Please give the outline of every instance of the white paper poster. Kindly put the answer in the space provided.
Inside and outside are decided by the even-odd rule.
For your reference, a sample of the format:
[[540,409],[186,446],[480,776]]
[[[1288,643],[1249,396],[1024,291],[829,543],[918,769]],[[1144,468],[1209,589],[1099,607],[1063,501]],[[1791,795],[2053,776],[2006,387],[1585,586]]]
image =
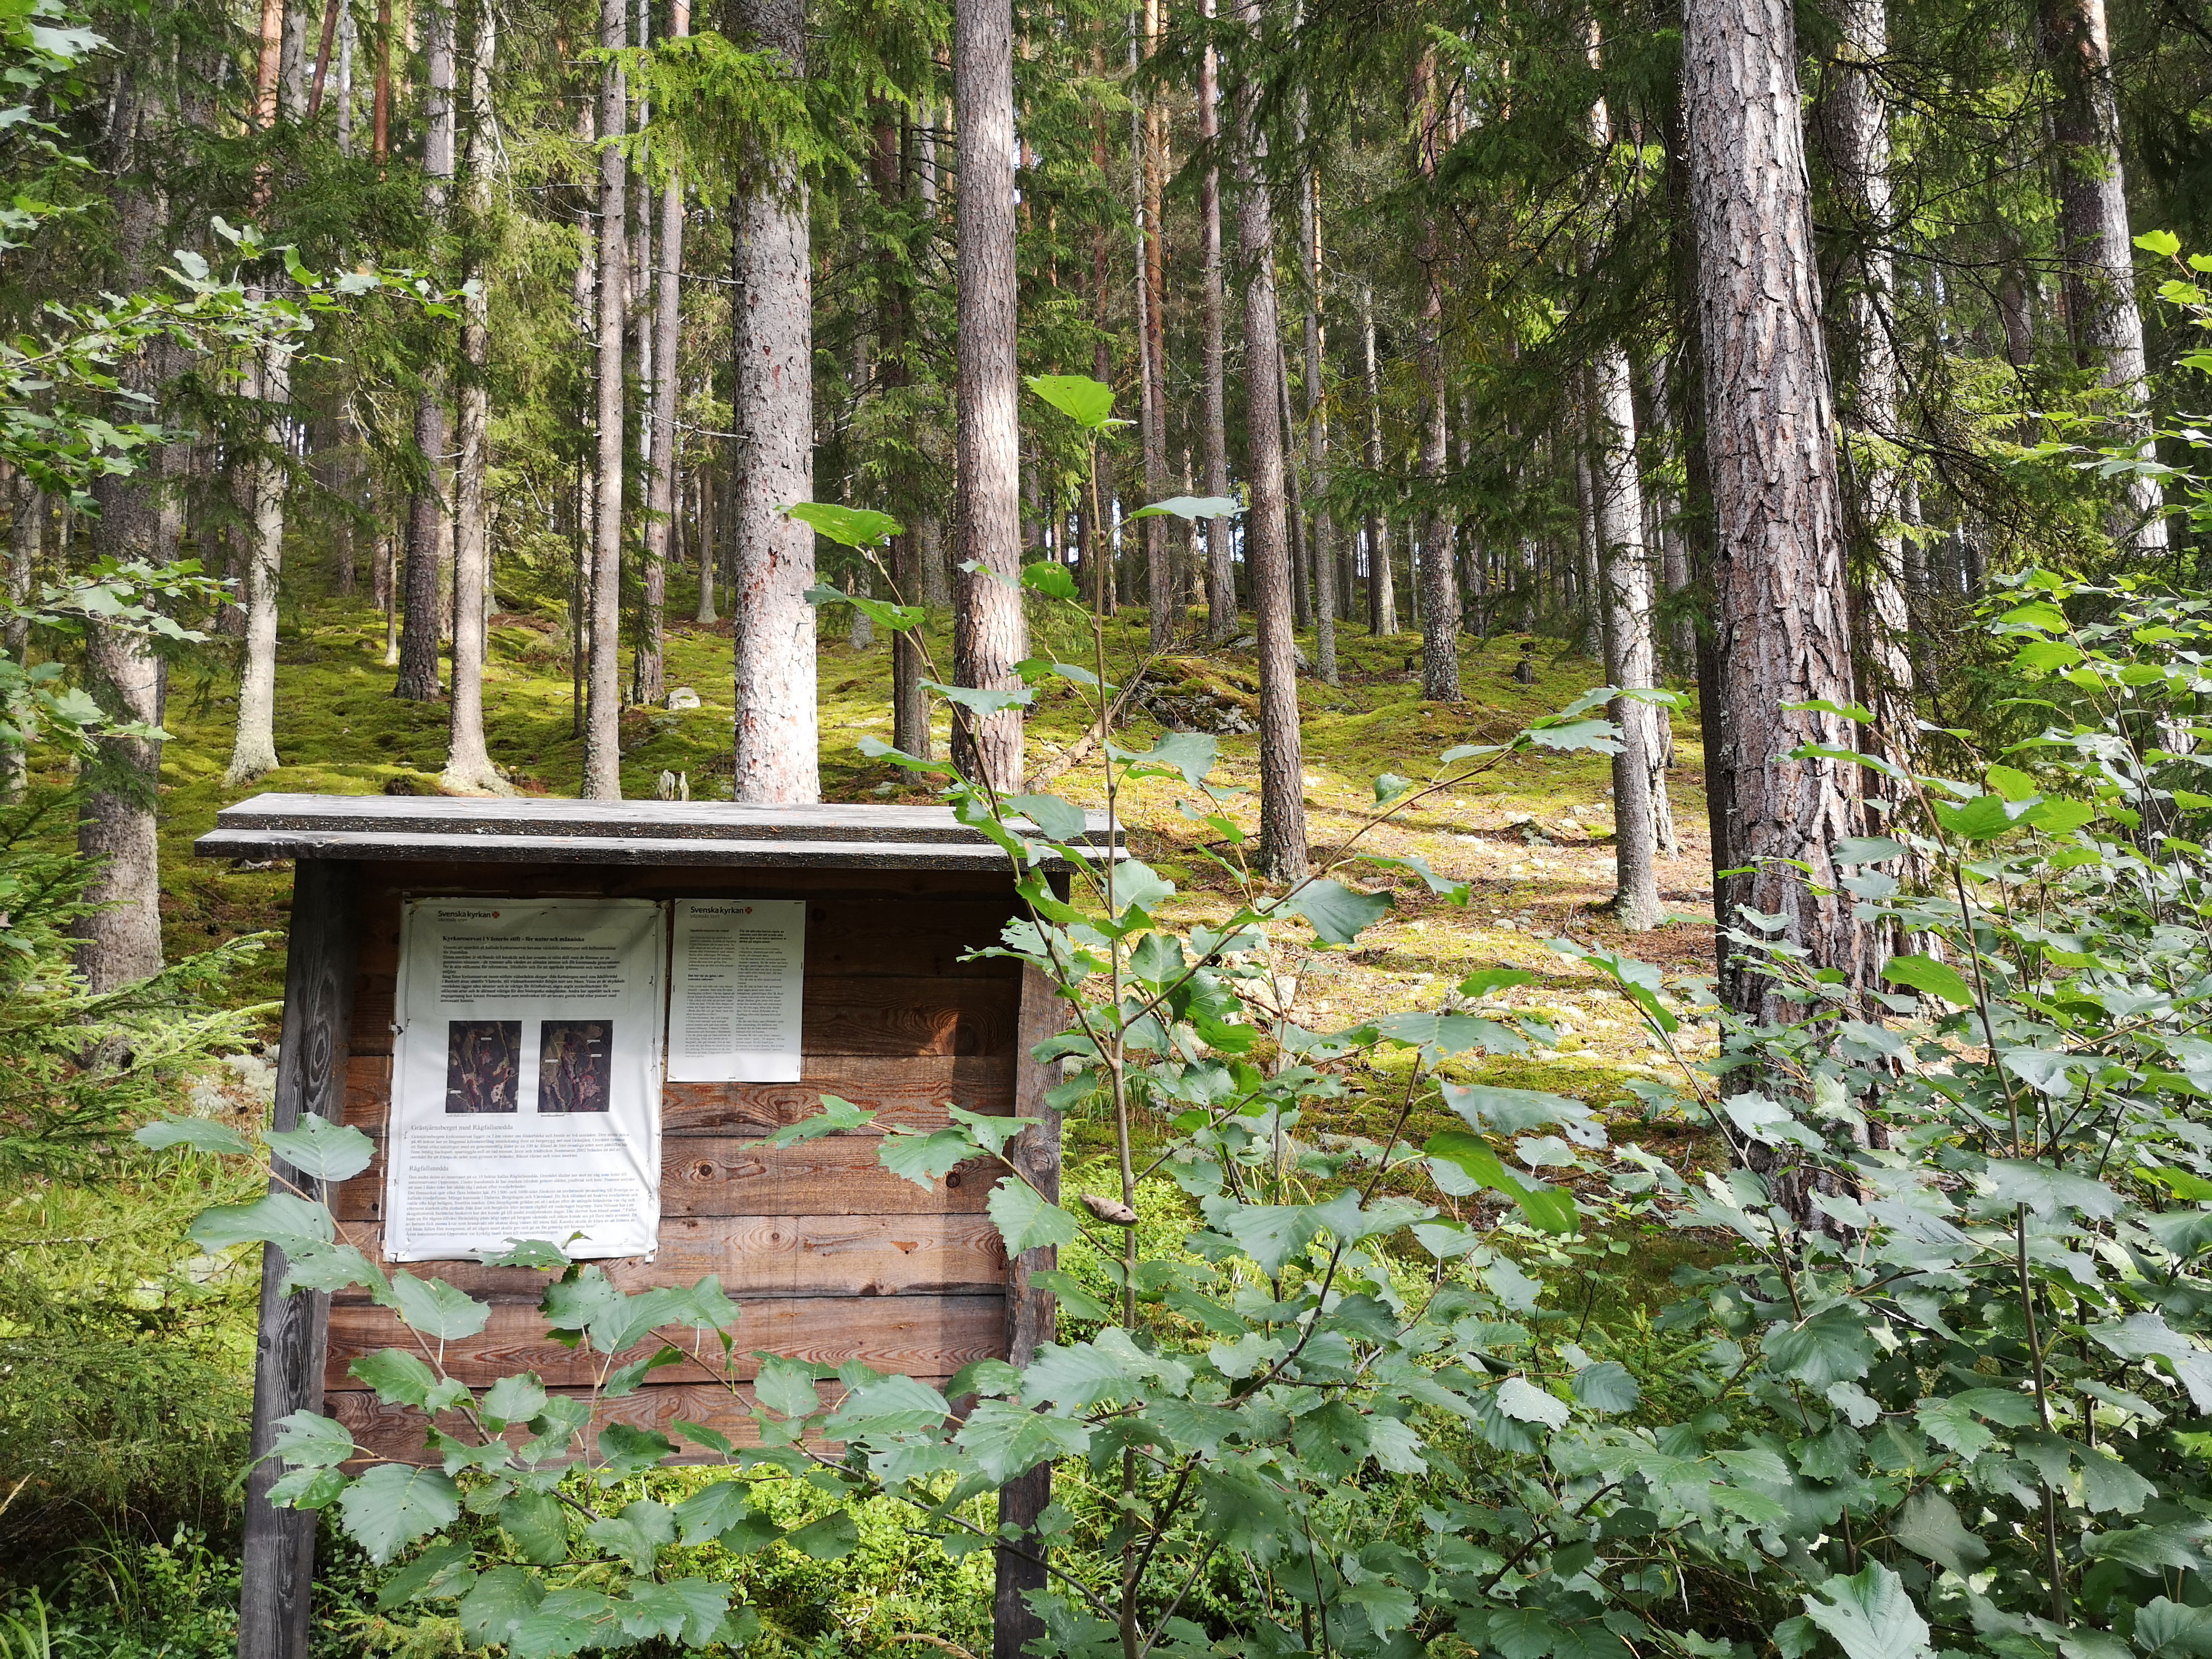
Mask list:
[[796,1082],[799,1078],[806,904],[802,901],[678,900],[675,905],[668,1077],[673,1081]]
[[659,1097],[665,936],[662,907],[649,901],[492,899],[417,900],[404,912],[396,1005],[398,1024],[387,1152],[385,1253],[394,1261],[447,1259],[496,1254],[521,1238],[551,1241],[578,1258],[647,1255],[655,1250],[659,1218]]

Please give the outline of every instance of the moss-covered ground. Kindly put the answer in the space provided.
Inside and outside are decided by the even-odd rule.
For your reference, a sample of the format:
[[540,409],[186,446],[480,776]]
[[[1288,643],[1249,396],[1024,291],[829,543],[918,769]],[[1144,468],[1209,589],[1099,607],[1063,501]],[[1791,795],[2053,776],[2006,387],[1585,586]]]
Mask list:
[[[1539,975],[1500,1000],[1547,1018],[1560,1038],[1556,1048],[1473,1062],[1482,1081],[1574,1094],[1619,1116],[1635,1079],[1680,1074],[1626,1003],[1547,941],[1561,937],[1628,951],[1682,977],[1705,975],[1711,959],[1710,878],[1698,724],[1687,702],[1675,710],[1670,793],[1680,854],[1662,864],[1662,890],[1674,918],[1665,928],[1630,938],[1602,908],[1612,887],[1608,762],[1594,753],[1534,753],[1437,796],[1363,837],[1363,849],[1419,857],[1471,889],[1463,908],[1433,896],[1418,878],[1367,867],[1353,878],[1392,887],[1395,909],[1352,951],[1316,951],[1289,963],[1293,1017],[1318,1030],[1437,1002],[1469,971],[1504,965]],[[435,793],[447,742],[447,705],[394,699],[381,617],[366,601],[312,591],[284,616],[279,647],[278,770],[245,787],[223,782],[235,708],[234,679],[209,652],[173,675],[161,824],[168,948],[181,954],[240,933],[284,927],[290,872],[197,860],[190,848],[224,805],[260,790]],[[1552,641],[1462,638],[1463,702],[1438,705],[1420,696],[1418,633],[1377,638],[1348,624],[1339,629],[1340,684],[1300,679],[1304,774],[1312,845],[1322,858],[1374,817],[1375,778],[1389,771],[1426,781],[1447,748],[1502,738],[1599,682],[1599,665]],[[568,635],[557,616],[503,611],[494,618],[485,696],[490,752],[524,792],[574,794],[580,769]],[[667,685],[696,692],[697,708],[632,708],[623,712],[625,795],[651,797],[665,773],[682,777],[696,799],[727,797],[732,700],[729,625],[674,622],[667,642]],[[856,649],[834,612],[823,617],[819,659],[820,753],[824,796],[839,800],[928,801],[932,782],[862,755],[862,738],[890,736],[890,649],[882,639]],[[1131,709],[1120,743],[1140,749],[1159,733],[1158,704],[1206,709],[1232,727],[1256,711],[1257,668],[1249,649],[1207,650],[1192,629],[1185,648],[1151,665],[1147,684],[1163,691]],[[1170,786],[1148,782],[1123,795],[1120,807],[1140,851],[1179,885],[1182,920],[1227,913],[1237,882],[1207,854],[1213,834],[1178,814]],[[1087,717],[1069,685],[1044,690],[1029,726],[1032,770],[1047,770],[1084,735]],[[1395,1106],[1393,1074],[1358,1072],[1326,1131],[1379,1133]],[[1146,617],[1125,610],[1104,630],[1108,677],[1123,682],[1146,662]],[[1042,617],[1033,648],[1090,664],[1097,647],[1079,619]],[[1224,733],[1214,781],[1256,789],[1257,736]],[[1088,805],[1104,804],[1096,758],[1060,775],[1050,787]],[[239,995],[268,1000],[281,990],[282,951],[273,950]],[[1654,1150],[1683,1153],[1686,1127],[1659,1121],[1638,1128]],[[1256,793],[1228,808],[1248,830],[1256,830]],[[1694,1027],[1677,1039],[1689,1054],[1710,1046]],[[930,649],[942,661],[950,648],[939,617]],[[679,586],[672,618],[695,608]]]

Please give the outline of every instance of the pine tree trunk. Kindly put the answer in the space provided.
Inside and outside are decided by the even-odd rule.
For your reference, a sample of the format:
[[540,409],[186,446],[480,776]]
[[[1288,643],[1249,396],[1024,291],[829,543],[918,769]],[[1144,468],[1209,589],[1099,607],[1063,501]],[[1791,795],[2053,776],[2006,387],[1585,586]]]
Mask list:
[[223,781],[234,787],[276,769],[280,763],[274,744],[275,681],[280,574],[288,478],[284,447],[286,433],[282,410],[289,400],[289,346],[273,343],[263,349],[259,380],[261,398],[270,413],[261,435],[261,449],[250,465],[252,514],[245,572],[246,622],[234,750]]
[[492,125],[491,78],[495,56],[495,13],[489,0],[477,0],[468,74],[469,131],[466,157],[469,216],[467,270],[473,293],[464,303],[459,390],[453,579],[453,633],[448,758],[440,782],[448,790],[472,793],[512,793],[489,757],[483,720],[483,674],[491,582],[486,483],[489,463],[489,319],[483,256],[485,221],[491,205]]
[[[1791,9],[1787,0],[1686,0],[1683,69],[1688,180],[1700,276],[1698,322],[1717,547],[1716,601],[1720,692],[1727,714],[1723,750],[1708,761],[1729,790],[1728,857],[1750,872],[1717,884],[1716,913],[1731,926],[1743,906],[1777,919],[1775,938],[1806,951],[1808,968],[1837,969],[1848,988],[1869,986],[1878,966],[1875,933],[1855,921],[1831,855],[1834,842],[1863,829],[1858,768],[1844,762],[1789,758],[1807,744],[1848,750],[1854,733],[1839,716],[1784,705],[1854,701],[1844,529],[1804,154]],[[1729,1006],[1760,1020],[1793,1017],[1766,981],[1731,960],[1722,975]]]
[[[1258,90],[1248,71],[1236,97],[1236,145],[1240,241],[1245,282],[1244,339],[1247,374],[1247,458],[1250,497],[1246,520],[1246,556],[1252,575],[1260,676],[1261,872],[1267,879],[1289,883],[1304,878],[1309,864],[1285,504],[1285,434],[1279,399],[1265,391],[1280,385],[1280,327],[1276,290],[1272,209],[1265,179],[1266,140],[1257,121]],[[1244,28],[1256,50],[1263,24],[1264,0],[1231,0],[1229,15]]]
[[[958,684],[984,690],[1014,690],[1020,684],[1013,665],[1026,654],[1026,622],[1018,590],[1019,475],[1013,155],[1012,11],[1011,0],[955,0],[954,78],[961,162],[956,210],[957,250],[957,352],[955,540],[960,561],[983,568],[960,573],[955,620],[954,679]],[[1024,769],[1022,718],[1018,709],[956,724],[952,760],[962,774],[1003,792],[1018,791]]]
[[[5,579],[7,596],[11,604],[21,608],[29,600],[41,551],[46,507],[45,495],[28,475],[15,471],[9,480],[11,515]],[[0,801],[12,804],[21,799],[27,780],[27,755],[21,744],[0,744]],[[20,667],[27,667],[28,622],[12,617],[0,631],[0,652]]]
[[[2153,457],[2142,323],[2136,294],[2118,108],[2104,0],[2039,0],[2041,49],[2058,94],[2052,118],[2057,166],[2059,241],[2069,325],[2081,365],[2099,370],[2103,385],[2122,394],[2124,434],[2146,459]],[[2130,480],[2127,517],[2115,526],[2116,538],[2143,556],[2157,556],[2170,544],[2162,490],[2155,477]]]
[[1338,574],[1331,520],[1322,499],[1328,487],[1328,441],[1324,379],[1324,337],[1322,319],[1322,260],[1318,204],[1319,174],[1310,168],[1304,177],[1301,196],[1301,240],[1304,297],[1304,331],[1306,435],[1308,447],[1310,485],[1315,499],[1311,519],[1311,560],[1316,585],[1314,674],[1325,684],[1339,684],[1335,628],[1339,614]]
[[716,607],[716,577],[722,560],[725,536],[716,471],[712,464],[710,449],[699,471],[701,519],[698,529],[698,597],[695,621],[709,625],[719,621]]
[[[1371,507],[1364,518],[1369,562],[1369,628],[1372,637],[1395,635],[1399,630],[1388,521]],[[1379,371],[1371,283],[1361,284],[1360,319],[1368,422],[1366,462],[1370,472],[1379,475],[1384,462]]]
[[[1461,615],[1453,562],[1451,523],[1433,499],[1423,517],[1419,574],[1423,646],[1423,696],[1429,701],[1457,702],[1462,696],[1457,639]],[[1425,222],[1419,258],[1425,281],[1425,300],[1417,353],[1425,399],[1425,421],[1419,459],[1419,474],[1432,491],[1443,485],[1448,451],[1448,392],[1443,345],[1443,246],[1439,227],[1432,217]],[[1436,88],[1433,55],[1424,59],[1420,70],[1419,171],[1433,186],[1442,141],[1443,112]]]
[[[815,617],[804,595],[816,580],[812,532],[781,509],[813,498],[812,303],[809,212],[799,179],[785,176],[734,203],[738,463],[732,495],[734,565],[729,598],[735,644],[735,799],[754,805],[804,804],[820,799]],[[793,78],[806,74],[804,0],[744,0],[734,9],[756,45],[780,54]]]
[[[1219,136],[1218,62],[1215,49],[1209,44],[1203,51],[1197,99],[1200,136],[1210,159],[1201,175],[1200,214],[1202,244],[1203,377],[1202,443],[1206,495],[1224,499],[1230,494],[1226,433],[1226,301],[1224,273],[1219,168],[1211,159]],[[1206,522],[1208,638],[1218,646],[1234,635],[1238,617],[1231,521],[1216,517]],[[1214,16],[1214,0],[1200,0],[1203,16]]]
[[[1155,99],[1146,95],[1136,105],[1134,119],[1140,208],[1140,231],[1138,266],[1140,375],[1141,454],[1147,502],[1164,499],[1170,487],[1167,464],[1164,337],[1164,150],[1166,143],[1164,113]],[[1159,654],[1172,648],[1179,619],[1177,590],[1166,518],[1156,517],[1139,521],[1147,580],[1148,636],[1151,651]],[[1144,56],[1150,58],[1160,33],[1160,0],[1143,0]]]
[[[421,472],[411,497],[404,569],[405,602],[394,696],[407,700],[432,701],[441,695],[439,651],[447,617],[441,599],[441,551],[448,507],[445,494],[447,375],[442,361],[426,365],[413,428]],[[445,219],[455,160],[457,130],[455,90],[453,10],[448,4],[430,10],[427,54],[428,90],[422,166],[428,211],[434,222]]]
[[[77,851],[94,872],[85,897],[97,908],[74,924],[76,966],[94,994],[112,990],[158,973],[162,965],[157,814],[161,747],[158,739],[112,736],[101,740],[83,770]],[[142,292],[164,245],[157,241],[167,214],[167,198],[139,170],[150,165],[149,148],[165,138],[167,112],[158,96],[126,71],[117,85],[118,149],[113,175],[125,181],[114,197],[115,287],[123,293]],[[143,633],[94,623],[87,630],[84,651],[85,686],[112,719],[151,726],[161,724],[165,687],[164,665]],[[143,471],[101,476],[91,486],[100,513],[90,526],[94,556],[100,559],[163,565],[173,555],[155,477]],[[173,353],[149,345],[124,361],[118,378],[125,390],[148,398],[158,397]]]
[[[609,143],[599,155],[596,340],[596,463],[588,608],[590,632],[586,663],[582,797],[592,799],[621,799],[620,741],[621,550],[624,500],[625,340],[628,322],[627,161],[617,147]],[[627,80],[619,62],[611,58],[602,63],[598,97],[598,136],[603,143],[623,135],[627,125]],[[608,53],[628,46],[626,0],[601,0],[600,46]]]
[[[1691,586],[1692,577],[1688,538],[1682,526],[1683,503],[1671,494],[1659,494],[1653,504],[1653,518],[1661,551],[1661,574],[1664,594],[1676,601]],[[1683,446],[1674,420],[1667,358],[1655,351],[1650,360],[1647,381],[1647,403],[1659,453],[1663,456],[1680,453]],[[1688,617],[1678,608],[1666,637],[1666,648],[1674,673],[1685,678],[1693,672],[1694,628]]]
[[[1859,517],[1867,532],[1868,563],[1854,619],[1862,690],[1875,720],[1869,732],[1875,751],[1902,769],[1914,769],[1917,750],[1913,671],[1905,586],[1904,473],[1877,456],[1899,441],[1899,365],[1894,340],[1893,262],[1889,249],[1896,231],[1890,175],[1891,148],[1886,106],[1874,67],[1887,55],[1887,0],[1839,0],[1838,56],[1822,99],[1833,169],[1855,222],[1845,237],[1839,280],[1848,302],[1847,360],[1852,367],[1842,414],[1846,426],[1873,442],[1855,471],[1861,491]],[[1878,776],[1867,787],[1882,790]]]
[[[645,533],[642,610],[635,673],[635,698],[641,704],[657,705],[665,697],[664,630],[670,539],[676,507],[677,429],[681,330],[681,278],[684,231],[683,185],[672,172],[662,188],[653,318],[651,474],[648,492],[648,517]],[[683,39],[690,34],[689,0],[673,0],[670,9],[671,37]]]

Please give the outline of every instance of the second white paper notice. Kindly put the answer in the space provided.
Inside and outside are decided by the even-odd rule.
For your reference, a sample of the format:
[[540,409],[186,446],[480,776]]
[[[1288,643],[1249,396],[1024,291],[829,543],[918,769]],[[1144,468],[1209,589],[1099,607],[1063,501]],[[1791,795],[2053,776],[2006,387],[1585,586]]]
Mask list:
[[675,906],[667,1075],[672,1081],[726,1082],[793,1082],[800,1079],[805,912],[804,901],[708,900],[677,900]]

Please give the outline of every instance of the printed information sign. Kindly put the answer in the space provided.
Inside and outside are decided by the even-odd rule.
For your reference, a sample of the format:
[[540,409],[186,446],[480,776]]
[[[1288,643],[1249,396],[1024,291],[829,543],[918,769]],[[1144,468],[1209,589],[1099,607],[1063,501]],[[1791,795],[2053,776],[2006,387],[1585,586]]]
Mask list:
[[787,1082],[800,1079],[805,904],[801,901],[677,900],[676,903],[668,1076],[672,1080],[708,1082]]
[[608,899],[493,899],[416,900],[404,910],[396,1006],[398,1024],[387,1146],[385,1254],[399,1261],[497,1255],[519,1239],[546,1239],[580,1258],[650,1255],[656,1247],[659,1215],[659,1088],[665,936],[662,906],[648,901]]

